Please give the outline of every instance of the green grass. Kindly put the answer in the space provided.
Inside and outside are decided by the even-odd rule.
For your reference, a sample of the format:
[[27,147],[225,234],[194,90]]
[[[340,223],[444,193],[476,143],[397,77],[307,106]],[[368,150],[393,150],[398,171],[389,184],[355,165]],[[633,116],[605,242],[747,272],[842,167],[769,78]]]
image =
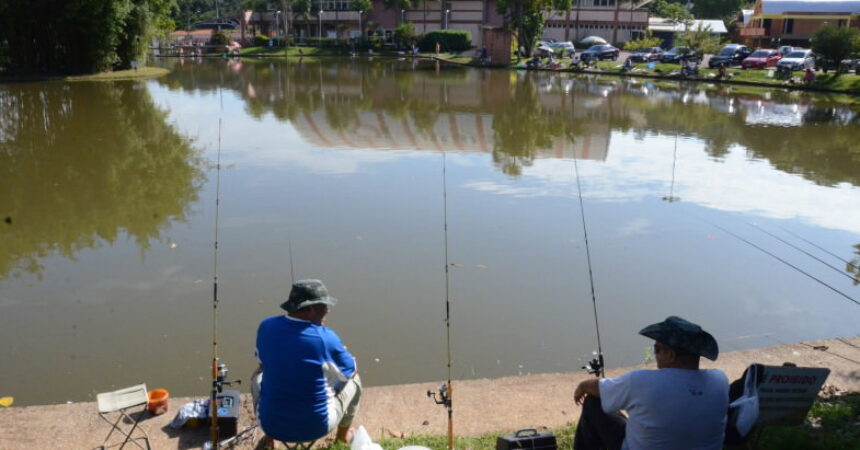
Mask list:
[[[766,427],[751,444],[750,449],[773,450],[853,450],[860,449],[860,392],[838,394],[830,392],[819,397],[810,410],[805,425],[790,427]],[[443,436],[432,436],[420,435],[401,438],[387,438],[377,442],[386,450],[392,450],[411,445],[419,445],[435,450],[447,449],[447,438]],[[455,446],[458,450],[493,450],[499,433],[491,433],[475,437],[456,437]],[[559,449],[571,449],[574,427],[567,426],[547,431],[556,435]],[[323,448],[333,450],[350,450],[348,445],[335,443]],[[506,434],[511,434],[515,430],[509,430]]]
[[142,67],[136,70],[126,70],[114,71],[85,75],[66,76],[52,75],[48,76],[42,75],[28,75],[0,76],[0,82],[39,81],[59,80],[68,81],[105,81],[126,80],[152,78],[163,76],[170,72],[168,69],[155,67]]
[[239,56],[292,56],[290,57],[307,56],[317,57],[322,56],[342,56],[350,52],[342,48],[320,47],[298,47],[294,46],[286,47],[271,47],[265,46],[263,47],[248,47],[240,49]]

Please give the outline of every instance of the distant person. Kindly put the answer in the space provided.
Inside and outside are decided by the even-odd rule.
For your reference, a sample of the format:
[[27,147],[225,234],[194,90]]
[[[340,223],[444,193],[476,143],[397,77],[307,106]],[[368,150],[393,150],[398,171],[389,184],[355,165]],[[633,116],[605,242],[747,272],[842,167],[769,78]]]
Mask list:
[[361,382],[356,370],[356,362],[335,332],[324,326],[329,309],[337,303],[320,280],[309,279],[295,282],[286,301],[280,305],[288,314],[266,318],[259,326],[256,340],[257,358],[261,364],[252,377],[252,388],[260,426],[265,434],[264,445],[271,445],[273,440],[285,442],[307,442],[319,439],[336,429],[336,440],[344,442],[351,441],[353,431],[350,427],[359,406],[361,394]]
[[814,81],[815,77],[814,71],[810,68],[807,68],[805,72],[804,79],[804,84],[809,85]]
[[[681,449],[720,450],[723,446],[729,395],[729,385],[726,375],[718,369],[699,369],[700,356],[716,361],[718,354],[717,341],[699,326],[676,316],[672,316],[661,322],[646,327],[638,333],[655,340],[654,353],[658,370],[634,370],[615,378],[589,379],[579,384],[574,391],[574,401],[583,408],[575,434],[573,446],[575,450],[603,449]],[[627,419],[617,413],[621,410],[626,410]]]
[[441,46],[439,42],[436,42],[435,47],[435,51],[436,55],[439,55],[441,50]]

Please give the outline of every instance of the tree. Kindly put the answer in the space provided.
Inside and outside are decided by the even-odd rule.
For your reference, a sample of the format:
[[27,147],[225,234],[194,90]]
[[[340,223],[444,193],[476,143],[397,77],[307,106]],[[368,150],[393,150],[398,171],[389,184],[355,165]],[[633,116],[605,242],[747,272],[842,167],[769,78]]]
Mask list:
[[841,61],[854,55],[860,51],[860,30],[853,28],[844,28],[828,24],[823,26],[817,31],[813,35],[811,39],[811,48],[816,57],[816,65],[825,71],[838,69]]
[[693,4],[691,11],[695,17],[709,19],[729,19],[735,16],[741,9],[741,7],[745,0],[696,0]]
[[658,0],[653,3],[653,11],[660,17],[667,19],[671,22],[677,24],[683,23],[689,25],[694,19],[693,15],[687,10],[685,6],[679,3],[671,2],[664,0]]
[[663,41],[661,38],[653,36],[650,30],[647,30],[644,36],[634,40],[629,41],[624,44],[624,50],[629,51],[639,50],[640,49],[654,47],[659,47]]
[[416,37],[416,33],[414,27],[410,24],[404,22],[397,26],[394,31],[393,38],[398,47],[407,47],[415,41]]
[[514,33],[519,47],[523,49],[527,55],[530,55],[538,38],[542,35],[545,23],[545,13],[555,10],[569,10],[572,5],[572,0],[497,0],[497,11],[504,16],[505,27]]
[[689,47],[699,55],[712,54],[718,51],[721,47],[722,43],[718,35],[714,34],[709,26],[704,26],[700,25],[681,33],[678,38],[681,45]]

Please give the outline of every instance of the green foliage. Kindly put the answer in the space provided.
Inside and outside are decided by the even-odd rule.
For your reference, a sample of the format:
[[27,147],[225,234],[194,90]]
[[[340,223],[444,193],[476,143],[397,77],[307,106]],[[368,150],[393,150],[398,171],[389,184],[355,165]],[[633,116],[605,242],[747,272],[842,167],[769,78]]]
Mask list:
[[719,36],[711,32],[710,27],[705,27],[701,26],[689,29],[679,35],[677,41],[680,45],[689,47],[694,50],[699,56],[716,53],[722,45],[721,40]]
[[553,10],[564,11],[572,8],[573,0],[497,0],[496,4],[498,12],[503,15],[505,27],[514,33],[520,48],[530,55],[538,38],[543,34],[545,23],[545,14]]
[[416,35],[414,27],[408,23],[402,23],[396,27],[393,34],[393,39],[396,44],[400,47],[411,45],[416,39]]
[[662,0],[657,0],[650,5],[652,11],[659,17],[668,19],[674,23],[691,23],[694,17],[686,8],[684,4],[677,2]]
[[27,2],[9,0],[0,2],[0,60],[6,64],[7,71],[21,73],[89,73],[116,68],[122,69],[130,67],[130,62],[142,58],[149,42],[156,36],[165,34],[173,28],[173,23],[169,16],[175,7],[175,0],[34,0]]
[[638,39],[626,42],[624,45],[624,50],[629,51],[633,51],[645,48],[654,47],[658,47],[662,44],[663,40],[661,38],[653,36],[649,30],[644,36]]
[[269,45],[270,38],[264,35],[257,35],[253,37],[253,46],[258,47],[264,47]]
[[363,11],[364,14],[367,14],[372,8],[372,0],[353,0],[351,3],[350,8],[355,11]]
[[229,44],[229,37],[225,33],[221,31],[217,31],[212,34],[208,43],[210,45],[225,45]]
[[692,12],[695,17],[705,19],[730,19],[737,15],[746,0],[696,0],[692,5]]
[[434,51],[436,42],[439,43],[443,51],[464,51],[471,48],[471,33],[464,30],[452,30],[435,30],[422,35],[419,41],[419,48],[423,51]]
[[336,47],[341,43],[337,39],[327,38],[306,38],[304,41],[306,44],[321,47]]
[[811,40],[811,48],[816,56],[816,65],[826,70],[824,71],[837,69],[841,61],[860,52],[860,29],[839,27],[832,25],[825,25],[815,32]]

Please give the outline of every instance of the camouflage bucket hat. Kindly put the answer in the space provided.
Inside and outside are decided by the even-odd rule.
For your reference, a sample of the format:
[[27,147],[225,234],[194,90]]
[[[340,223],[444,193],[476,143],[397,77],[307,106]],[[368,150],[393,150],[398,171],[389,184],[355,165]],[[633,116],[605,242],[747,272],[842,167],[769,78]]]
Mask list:
[[717,359],[719,351],[717,342],[712,335],[706,332],[698,325],[676,316],[670,316],[664,321],[650,325],[642,329],[639,334],[660,342],[670,347],[704,357],[714,361]]
[[336,305],[338,299],[329,296],[328,291],[324,284],[320,280],[314,279],[296,281],[292,286],[288,299],[281,304],[281,308],[290,313],[293,313],[307,306],[319,304],[325,304],[331,306]]

